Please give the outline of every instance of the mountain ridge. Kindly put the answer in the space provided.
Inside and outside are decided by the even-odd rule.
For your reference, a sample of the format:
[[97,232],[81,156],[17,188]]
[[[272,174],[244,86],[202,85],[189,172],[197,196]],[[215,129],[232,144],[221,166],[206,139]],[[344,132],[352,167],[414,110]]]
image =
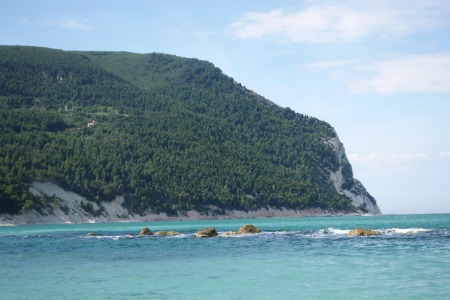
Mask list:
[[[375,201],[359,182],[354,180],[345,152],[330,142],[338,136],[330,124],[279,106],[239,84],[208,62],[163,54],[137,54],[125,52],[101,52],[67,51],[36,47],[0,46],[0,112],[2,119],[0,171],[0,212],[20,213],[24,209],[41,209],[49,203],[48,195],[39,198],[27,192],[35,180],[55,182],[63,188],[77,193],[96,203],[113,200],[117,196],[124,196],[124,206],[132,213],[146,212],[176,214],[180,211],[207,211],[211,204],[218,207],[220,212],[232,209],[247,211],[270,207],[302,210],[315,208],[344,213],[380,213]],[[341,174],[346,184],[336,184],[338,170],[348,170]],[[354,202],[357,189],[361,199]],[[86,126],[95,119],[95,126]]]

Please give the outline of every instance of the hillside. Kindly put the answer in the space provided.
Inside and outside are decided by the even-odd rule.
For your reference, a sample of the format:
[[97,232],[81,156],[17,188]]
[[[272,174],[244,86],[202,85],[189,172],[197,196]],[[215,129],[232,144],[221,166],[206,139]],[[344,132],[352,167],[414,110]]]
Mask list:
[[121,195],[124,199],[123,206],[132,214],[163,213],[174,215],[191,210],[219,215],[229,210],[255,211],[262,208],[313,209],[345,213],[380,213],[375,201],[353,176],[350,164],[333,128],[327,123],[278,106],[239,84],[208,62],[162,54],[137,54],[122,52],[73,52],[34,47],[0,46],[0,213],[17,214],[31,209],[44,214],[61,201],[57,196],[32,193],[30,189],[34,182],[50,182],[84,197],[93,204],[82,206],[86,214],[101,215],[103,204]]

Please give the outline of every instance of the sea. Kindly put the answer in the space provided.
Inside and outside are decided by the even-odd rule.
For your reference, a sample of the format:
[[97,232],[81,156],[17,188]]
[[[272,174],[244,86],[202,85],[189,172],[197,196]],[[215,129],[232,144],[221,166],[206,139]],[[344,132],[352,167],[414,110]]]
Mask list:
[[[110,223],[6,226],[0,228],[0,299],[235,299],[450,299],[450,214],[392,215],[278,218],[226,220],[168,221],[132,223]],[[201,228],[215,227],[218,233],[233,231],[246,224],[253,224],[261,229],[262,233],[236,236],[221,236],[210,238],[195,238],[195,232]],[[361,227],[381,231],[380,235],[365,237],[347,237],[348,230]],[[142,227],[149,227],[151,231],[172,230],[180,232],[178,236],[138,236]],[[92,231],[96,236],[87,236]]]

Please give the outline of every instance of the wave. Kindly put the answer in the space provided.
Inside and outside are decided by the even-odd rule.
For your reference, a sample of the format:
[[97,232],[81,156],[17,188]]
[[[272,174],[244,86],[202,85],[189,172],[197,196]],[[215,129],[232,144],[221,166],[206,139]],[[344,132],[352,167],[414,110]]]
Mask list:
[[[219,237],[232,238],[243,238],[252,236],[269,237],[291,237],[318,238],[341,237],[346,237],[350,229],[326,228],[328,229],[323,229],[307,231],[267,231],[255,234],[248,234],[238,235],[232,234],[228,235],[221,234],[219,231]],[[433,229],[419,228],[391,228],[387,229],[375,229],[379,232],[381,236],[404,235],[409,235],[426,233],[435,231]]]
[[400,228],[393,228],[389,229],[379,230],[382,234],[388,235],[403,234],[415,234],[429,232],[433,231],[432,229],[418,228],[404,228],[406,229]]
[[332,228],[328,228],[328,229],[324,231],[326,232],[333,235],[345,235],[351,230],[345,230]]
[[[233,232],[227,231],[218,231],[218,238],[249,238],[253,237],[266,238],[289,238],[293,237],[298,238],[333,238],[346,237],[350,229],[331,228],[300,231],[296,230],[264,231],[260,233],[252,234],[242,234],[238,235]],[[55,235],[47,234],[43,235],[39,234],[35,235],[24,235],[20,238],[32,239],[53,238],[71,238],[94,239],[124,240],[129,239],[144,239],[148,238],[155,239],[178,239],[195,238],[195,232],[189,232],[171,236],[158,236],[154,235],[146,236],[141,236],[128,233],[124,234],[117,232],[112,233],[104,233],[81,235],[78,232],[76,235],[70,234],[61,234]],[[450,230],[442,229],[437,229],[417,228],[413,227],[411,228],[389,228],[373,229],[381,233],[376,236],[391,236],[431,234],[436,235],[450,236]]]
[[[390,228],[388,229],[374,229],[379,232],[380,232],[381,235],[389,235],[408,234],[416,234],[434,231],[432,229],[420,228]],[[328,230],[327,230],[330,234],[337,235],[347,235],[347,233],[351,230],[344,230],[340,229],[328,228]]]
[[82,236],[82,238],[95,239],[110,239],[115,240],[124,239],[133,238],[133,236],[125,235],[97,235],[93,236]]
[[114,240],[125,239],[146,238],[153,238],[158,239],[165,238],[169,239],[193,237],[196,235],[194,234],[183,234],[168,236],[159,236],[153,235],[143,236],[131,234],[121,235],[107,235],[100,234],[96,235],[91,235],[79,236],[80,238],[93,239],[110,239]]

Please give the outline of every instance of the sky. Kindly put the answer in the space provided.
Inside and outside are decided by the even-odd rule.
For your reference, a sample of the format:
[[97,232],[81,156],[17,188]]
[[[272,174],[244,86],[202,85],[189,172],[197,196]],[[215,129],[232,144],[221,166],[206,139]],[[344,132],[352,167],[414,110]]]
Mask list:
[[281,106],[326,121],[335,128],[352,165],[355,178],[359,179],[375,198],[383,214],[450,213],[450,0],[245,0],[159,0],[64,0],[0,0],[0,45],[32,45],[67,50],[100,50],[145,53],[159,52],[209,61],[243,85]]

